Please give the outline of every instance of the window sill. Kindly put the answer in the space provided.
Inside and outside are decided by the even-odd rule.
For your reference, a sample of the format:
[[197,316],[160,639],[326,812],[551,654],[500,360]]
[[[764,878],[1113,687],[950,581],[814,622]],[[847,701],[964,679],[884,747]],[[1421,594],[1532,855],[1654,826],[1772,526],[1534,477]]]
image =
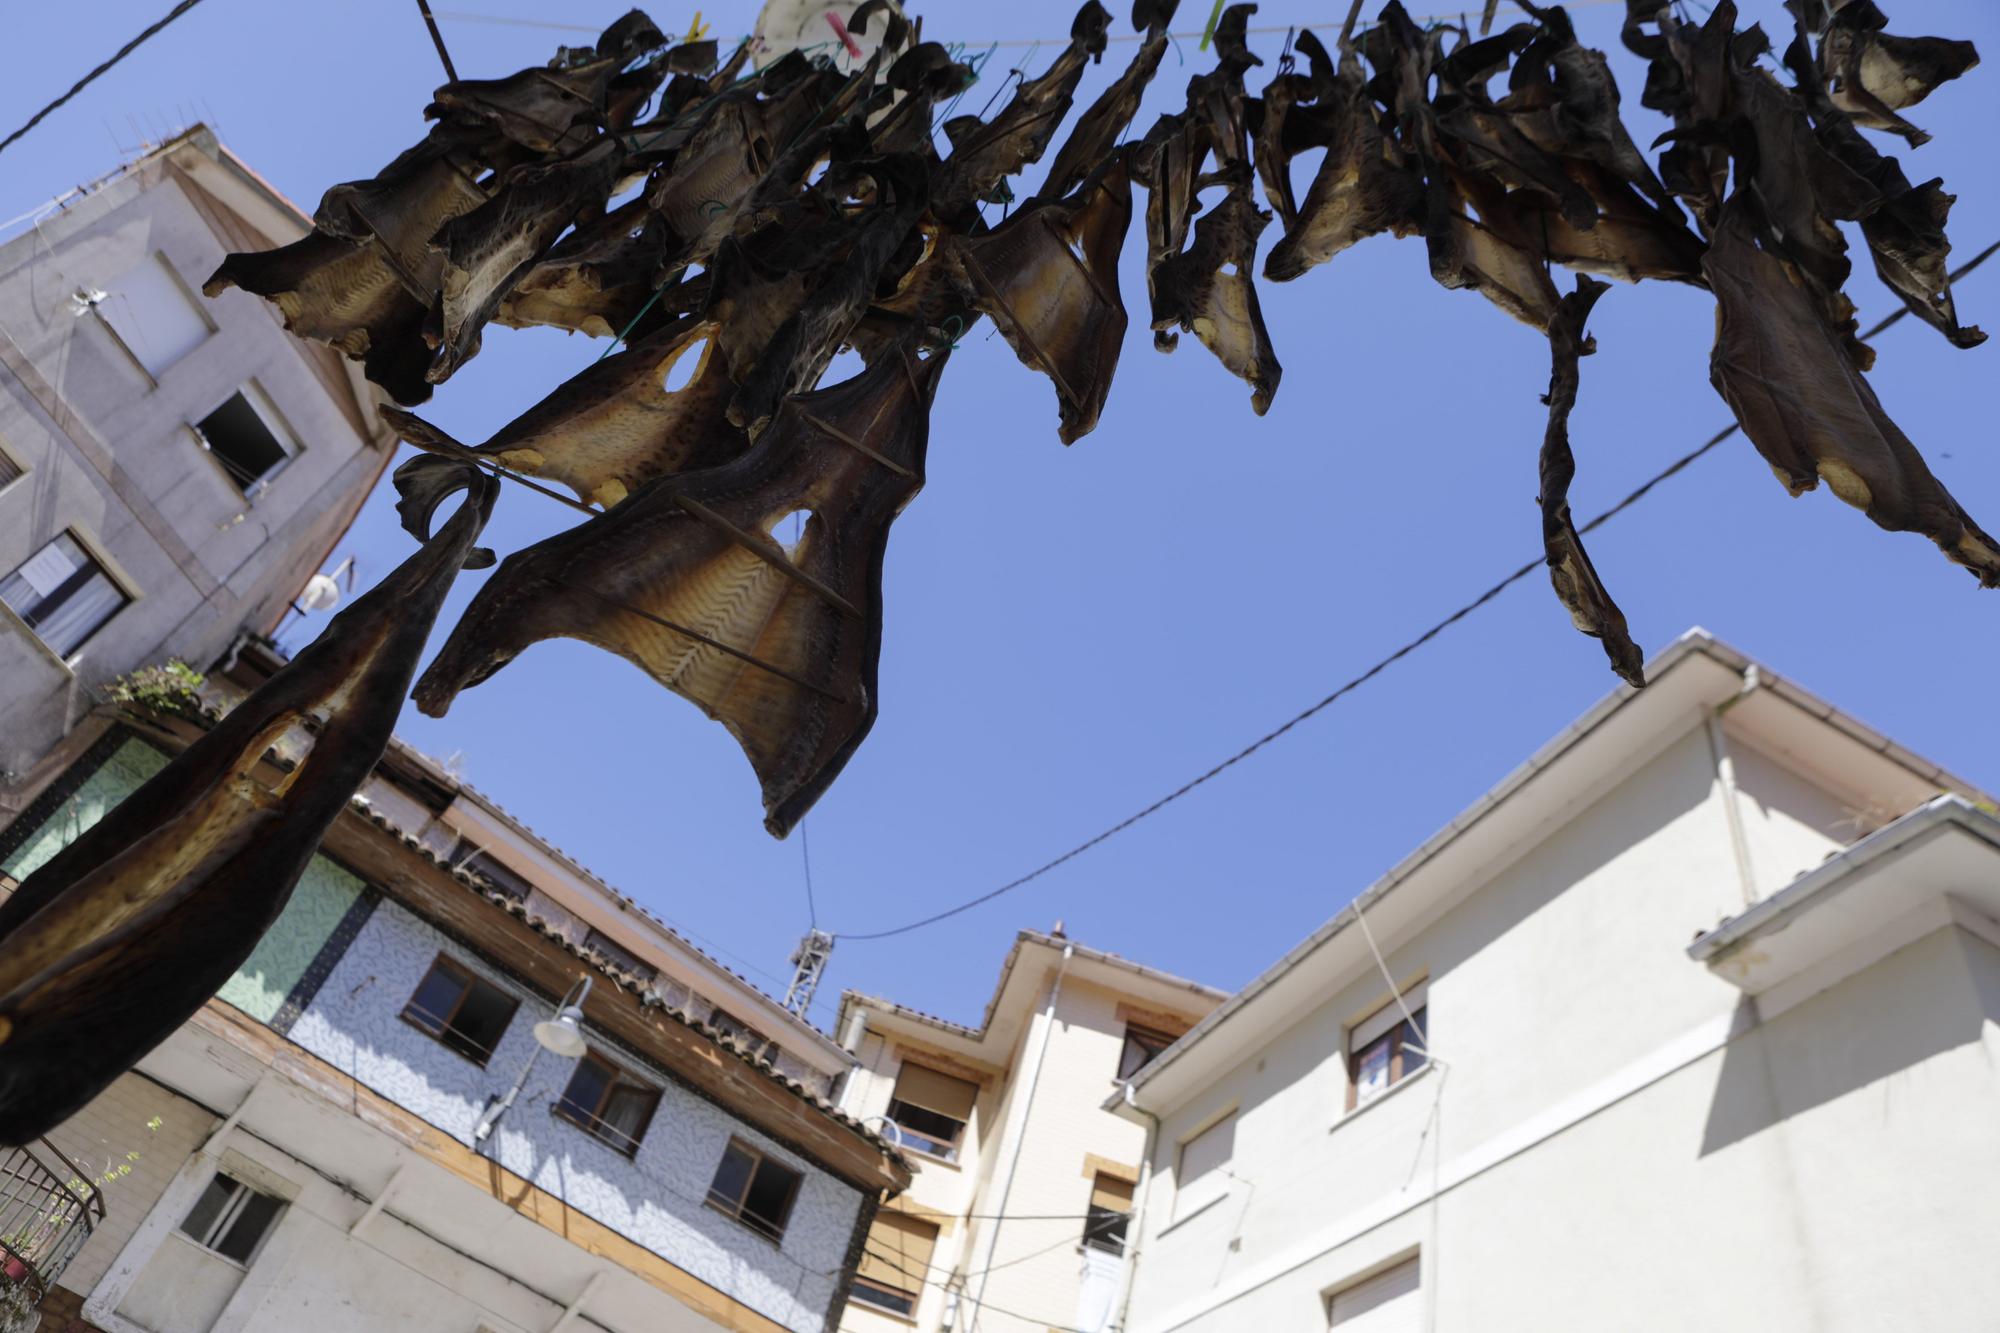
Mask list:
[[1424,1068],[1404,1078],[1368,1100],[1346,1111],[1329,1126],[1329,1132],[1335,1132],[1359,1116],[1374,1109],[1391,1100],[1405,1089],[1426,1079],[1435,1069],[1435,1064],[1427,1064]]
[[940,1156],[911,1145],[898,1145],[900,1151],[908,1155],[939,1166],[956,1171],[961,1170],[963,1165],[961,1161]]
[[1156,1238],[1162,1238],[1213,1209],[1229,1197],[1230,1191],[1226,1190],[1182,1216],[1174,1218],[1170,1223],[1155,1234]]
[[872,1315],[915,1327],[918,1321],[914,1313],[903,1313],[877,1305],[864,1299],[857,1292],[850,1290],[849,1306],[867,1311]]
[[62,672],[65,679],[75,679],[75,662],[81,657],[82,645],[68,660],[57,654],[26,621],[4,603],[0,603],[0,622],[15,632],[18,637],[28,642],[49,662]]

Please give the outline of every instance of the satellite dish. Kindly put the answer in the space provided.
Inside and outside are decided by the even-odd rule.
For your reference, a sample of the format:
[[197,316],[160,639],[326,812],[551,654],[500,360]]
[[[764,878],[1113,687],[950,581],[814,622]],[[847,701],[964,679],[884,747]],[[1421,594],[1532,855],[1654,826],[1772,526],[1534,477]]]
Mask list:
[[308,581],[298,600],[299,609],[309,613],[329,609],[339,602],[341,595],[340,585],[334,577],[324,573],[316,573]]
[[[838,72],[848,74],[864,66],[881,46],[889,29],[891,14],[877,12],[864,23],[865,32],[852,32],[849,21],[863,0],[767,0],[754,27],[752,51],[755,64],[761,69],[797,49],[809,57],[826,56]],[[901,18],[901,6],[892,2],[889,7],[894,17]]]

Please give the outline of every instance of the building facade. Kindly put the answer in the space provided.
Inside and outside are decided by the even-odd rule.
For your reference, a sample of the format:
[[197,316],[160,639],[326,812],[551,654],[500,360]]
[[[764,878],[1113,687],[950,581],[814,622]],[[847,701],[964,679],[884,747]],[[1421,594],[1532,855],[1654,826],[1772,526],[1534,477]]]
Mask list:
[[9,817],[96,740],[95,695],[112,678],[174,657],[205,668],[246,628],[268,634],[343,532],[396,449],[364,381],[335,352],[288,336],[267,303],[235,291],[207,301],[199,287],[228,251],[283,245],[308,231],[311,220],[220,146],[209,131],[196,127],[46,211],[0,248],[0,820]]
[[[286,910],[243,967],[196,1017],[49,1139],[104,1209],[42,1306],[50,1326],[122,1333],[374,1333],[378,1330],[745,1330],[810,1333],[835,1327],[877,1207],[910,1179],[895,1148],[827,1098],[849,1062],[844,1052],[419,754],[397,744],[331,831]],[[0,892],[18,882],[162,766],[199,731],[199,721],[129,708],[0,835]],[[205,691],[215,707],[252,688],[276,660],[252,642]],[[579,1053],[563,1054],[543,1038],[565,999],[581,1005]],[[259,777],[274,784],[311,736],[300,732],[275,747]]]
[[858,992],[844,994],[836,1030],[858,1063],[845,1087],[842,1108],[900,1145],[917,1172],[910,1190],[885,1204],[872,1226],[841,1328],[846,1333],[946,1330],[1074,1329],[1097,1333],[1112,1326],[1123,1277],[1126,1230],[1144,1171],[1144,1132],[1102,1108],[1107,1093],[1222,1001],[1223,993],[1078,944],[1058,934],[1020,933],[1006,959],[993,997],[978,1027],[960,1025]]
[[1989,798],[1697,630],[1648,668],[1649,687],[1612,695],[1139,1073],[1112,1103],[1148,1132],[1152,1180],[1137,1222],[1129,1331],[1598,1330],[1991,1329],[2000,1310],[2000,1191],[2000,821]]

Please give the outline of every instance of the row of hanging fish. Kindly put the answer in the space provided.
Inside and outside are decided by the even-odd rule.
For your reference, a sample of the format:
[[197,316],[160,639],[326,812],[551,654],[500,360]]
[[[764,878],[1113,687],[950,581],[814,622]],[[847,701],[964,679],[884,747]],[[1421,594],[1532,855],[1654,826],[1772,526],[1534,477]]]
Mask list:
[[[1886,528],[1922,532],[1987,585],[2000,583],[2000,550],[1947,492],[1875,399],[1843,284],[1850,266],[1838,222],[1857,222],[1880,277],[1956,347],[1984,337],[1958,321],[1946,275],[1948,196],[1936,180],[1914,186],[1861,130],[1926,139],[1902,114],[1977,60],[1968,43],[1890,35],[1873,0],[1797,0],[1783,53],[1722,0],[1701,24],[1679,21],[1666,0],[1628,0],[1622,39],[1649,67],[1641,102],[1673,119],[1655,167],[1626,128],[1607,57],[1580,44],[1563,8],[1522,4],[1531,19],[1488,36],[1415,22],[1395,0],[1332,49],[1305,30],[1253,96],[1246,4],[1227,8],[1214,29],[1215,67],[1189,80],[1184,107],[1130,132],[1169,41],[1172,0],[1135,4],[1136,54],[1058,143],[1086,63],[1104,57],[1113,17],[1094,0],[1078,11],[1067,47],[990,117],[951,113],[974,74],[886,0],[869,0],[846,25],[876,44],[866,65],[845,74],[795,51],[758,70],[706,43],[672,45],[637,11],[546,68],[438,89],[430,134],[373,179],[329,190],[309,237],[276,251],[230,256],[208,288],[234,283],[276,301],[291,328],[357,356],[388,395],[414,405],[477,351],[484,324],[551,325],[624,343],[483,442],[467,447],[407,411],[390,415],[410,443],[560,483],[603,513],[502,563],[416,686],[418,706],[436,715],[537,640],[573,636],[622,655],[732,729],[762,783],[768,827],[782,837],[833,779],[873,722],[881,629],[880,572],[890,522],[922,485],[929,408],[950,349],[981,316],[1055,389],[1059,438],[1073,443],[1098,425],[1128,330],[1117,265],[1142,188],[1149,324],[1160,351],[1190,332],[1268,408],[1283,375],[1258,302],[1258,245],[1276,217],[1262,279],[1290,283],[1375,233],[1423,237],[1437,282],[1474,291],[1550,338],[1553,371],[1540,467],[1543,538],[1557,596],[1627,681],[1643,685],[1642,655],[1586,553],[1566,500],[1575,465],[1567,425],[1601,279],[1675,281],[1713,291],[1719,314],[1711,377],[1751,441],[1795,494],[1821,482]],[[868,369],[847,383],[817,387],[833,356],[856,348]],[[1053,151],[1038,192],[1018,200],[1009,181]],[[1324,151],[1301,198],[1292,160]],[[810,516],[795,546],[776,527],[799,510]],[[1565,296],[1555,267],[1581,275]]]
[[[1190,332],[1268,407],[1283,374],[1258,306],[1256,251],[1274,214],[1281,226],[1261,274],[1288,283],[1370,235],[1423,236],[1437,282],[1475,291],[1549,338],[1552,366],[1540,468],[1543,540],[1557,596],[1635,686],[1643,658],[1585,552],[1566,499],[1576,465],[1568,429],[1602,278],[1672,280],[1712,291],[1719,311],[1711,377],[1752,442],[1794,494],[1825,483],[1884,527],[1923,533],[1988,586],[2000,582],[2000,549],[1961,509],[1875,399],[1844,283],[1851,266],[1838,222],[1857,222],[1878,273],[1914,313],[1962,349],[1983,340],[1952,305],[1940,181],[1915,185],[1861,131],[1926,138],[1903,114],[1976,61],[1967,43],[1891,35],[1872,0],[1793,0],[1794,31],[1781,56],[1723,0],[1700,25],[1678,21],[1664,0],[1628,0],[1623,41],[1650,66],[1641,102],[1674,120],[1653,166],[1624,127],[1606,57],[1579,44],[1563,9],[1522,4],[1533,20],[1488,36],[1417,24],[1392,0],[1369,29],[1328,49],[1306,31],[1258,97],[1248,93],[1247,4],[1223,12],[1215,68],[1190,80],[1184,108],[1127,137],[1168,42],[1172,0],[1139,0],[1135,58],[1056,144],[1086,64],[1104,54],[1112,18],[1093,0],[1078,13],[1067,48],[992,117],[949,114],[974,74],[885,0],[867,0],[846,21],[877,50],[849,75],[793,52],[759,70],[705,42],[673,44],[636,11],[547,67],[439,88],[429,135],[372,179],[330,189],[308,237],[273,252],[231,255],[210,282],[268,296],[294,331],[340,348],[398,402],[418,404],[477,352],[486,323],[560,326],[624,343],[477,446],[467,447],[409,413],[389,410],[406,439],[431,452],[397,470],[405,522],[423,546],[272,680],[0,904],[0,1143],[24,1143],[71,1114],[201,1006],[283,909],[308,859],[384,749],[406,690],[433,714],[537,641],[567,635],[621,654],[731,728],[761,781],[770,831],[784,835],[835,778],[874,720],[888,527],[923,484],[930,409],[953,345],[983,316],[1055,391],[1060,439],[1076,441],[1098,424],[1127,331],[1117,263],[1143,187],[1149,324],[1162,351]],[[494,562],[474,543],[500,488],[493,467],[567,486],[601,513],[502,562],[420,678],[417,659],[457,570]],[[306,760],[274,782],[259,773],[272,740],[303,722],[316,736]],[[1039,192],[1017,201],[1008,181],[1055,147]],[[844,347],[867,367],[843,383],[817,383]],[[1291,185],[1293,158],[1325,150],[1302,200]],[[467,499],[434,534],[431,515],[459,490]],[[791,546],[779,534],[798,512],[811,516]],[[1580,274],[1566,295],[1551,277],[1557,264]]]

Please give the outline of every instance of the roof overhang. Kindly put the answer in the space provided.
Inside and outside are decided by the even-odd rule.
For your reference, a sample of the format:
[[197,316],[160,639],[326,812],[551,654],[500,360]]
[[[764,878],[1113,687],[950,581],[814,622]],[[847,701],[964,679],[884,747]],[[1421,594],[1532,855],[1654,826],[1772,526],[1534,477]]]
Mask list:
[[1835,855],[1789,885],[1693,940],[1688,955],[1763,1003],[1767,1018],[1946,923],[1961,924],[2000,943],[2000,939],[2000,818],[1955,794],[1937,797]]
[[[1849,774],[1849,786],[1886,792],[1903,810],[1934,795],[1940,787],[1991,804],[1976,788],[1906,750],[1699,628],[1690,630],[1648,664],[1645,690],[1620,685],[1284,956],[1145,1067],[1106,1108],[1157,1114],[1172,1109],[1229,1070],[1250,1051],[1313,1011],[1326,997],[1374,966],[1367,944],[1354,926],[1358,906],[1378,940],[1403,939],[1461,901],[1597,798],[1724,707],[1727,730],[1821,773]],[[1226,1040],[1206,1040],[1226,1028]]]

